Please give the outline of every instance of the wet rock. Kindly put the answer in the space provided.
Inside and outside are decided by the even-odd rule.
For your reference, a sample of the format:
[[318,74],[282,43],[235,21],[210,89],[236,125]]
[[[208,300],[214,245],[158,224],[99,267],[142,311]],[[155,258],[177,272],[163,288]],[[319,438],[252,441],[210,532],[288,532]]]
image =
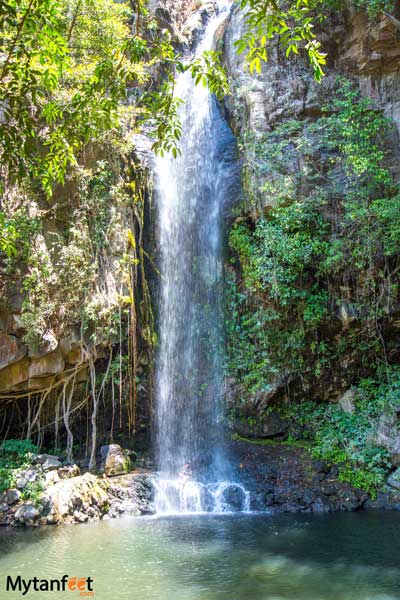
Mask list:
[[102,468],[106,476],[114,476],[126,474],[129,470],[130,466],[130,459],[119,445],[115,444],[109,444],[101,447]]
[[368,497],[366,493],[361,490],[352,488],[349,484],[339,481],[337,474],[333,475],[330,468],[322,461],[313,461],[309,452],[305,449],[277,442],[265,445],[241,441],[231,443],[227,451],[231,457],[232,464],[238,464],[240,468],[235,476],[250,493],[250,506],[252,510],[266,510],[284,512],[310,512],[349,511],[357,510],[363,507]]
[[228,504],[230,509],[235,511],[239,511],[243,509],[245,502],[245,497],[243,489],[238,486],[234,485],[230,485],[223,493],[223,500]]
[[20,500],[21,496],[21,492],[17,489],[9,489],[6,493],[6,501],[8,505],[13,505],[17,503]]
[[6,504],[0,504],[0,513],[4,513],[8,511],[9,510],[9,506]]
[[324,497],[317,497],[317,499],[311,503],[311,511],[314,513],[324,513],[331,512],[331,506],[328,499]]
[[378,492],[377,497],[373,499],[368,499],[364,506],[367,508],[385,510],[400,510],[400,491],[395,490],[389,488],[389,492]]

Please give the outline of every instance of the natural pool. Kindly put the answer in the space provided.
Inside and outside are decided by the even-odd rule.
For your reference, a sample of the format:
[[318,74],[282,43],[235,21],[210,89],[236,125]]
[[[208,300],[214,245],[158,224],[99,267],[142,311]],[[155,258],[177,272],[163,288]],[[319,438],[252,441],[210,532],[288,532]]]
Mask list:
[[[159,518],[128,518],[76,526],[27,530],[0,531],[0,600],[21,597],[19,593],[5,592],[6,575],[59,579],[64,574],[93,578],[95,597],[100,600],[218,600],[400,600],[400,513],[361,512],[316,516],[294,515],[228,515],[190,516]],[[79,597],[79,592],[54,593],[30,592],[24,598]]]

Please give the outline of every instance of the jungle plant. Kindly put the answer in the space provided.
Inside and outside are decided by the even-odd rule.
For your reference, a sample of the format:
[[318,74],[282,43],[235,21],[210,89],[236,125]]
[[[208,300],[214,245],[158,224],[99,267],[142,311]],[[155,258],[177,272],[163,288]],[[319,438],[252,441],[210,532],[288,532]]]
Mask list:
[[[342,356],[358,354],[364,367],[386,361],[391,350],[383,342],[382,329],[394,313],[398,297],[397,273],[400,231],[393,212],[400,209],[399,191],[385,165],[382,137],[391,125],[380,112],[373,109],[367,100],[362,100],[349,82],[340,79],[337,84],[335,96],[327,106],[325,114],[315,122],[309,121],[284,123],[257,140],[244,139],[244,149],[249,174],[249,195],[258,206],[267,204],[271,208],[254,223],[241,221],[233,226],[230,235],[230,246],[235,253],[232,262],[240,261],[241,279],[232,278],[228,297],[229,313],[234,318],[227,325],[229,335],[231,368],[252,390],[265,388],[278,372],[294,373],[304,381],[310,376],[322,377]],[[346,325],[340,328],[340,318],[345,319]],[[256,188],[253,182],[264,182]]]
[[37,447],[29,440],[20,440],[10,439],[2,442],[0,446],[0,493],[12,487],[13,487],[15,479],[15,469],[17,469],[29,466],[33,454],[37,451]]

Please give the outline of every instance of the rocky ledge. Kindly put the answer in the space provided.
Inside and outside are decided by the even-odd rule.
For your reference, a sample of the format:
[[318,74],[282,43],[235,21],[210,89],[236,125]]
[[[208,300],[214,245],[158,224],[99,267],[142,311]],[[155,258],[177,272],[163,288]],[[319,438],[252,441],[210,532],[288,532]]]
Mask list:
[[251,510],[268,510],[274,512],[317,512],[352,511],[364,508],[375,508],[391,510],[400,510],[400,480],[387,488],[378,494],[376,499],[371,499],[365,492],[339,480],[337,465],[330,466],[322,461],[313,460],[308,449],[291,444],[278,442],[254,443],[243,441],[234,441],[229,446],[229,451],[237,476],[251,493]]
[[81,474],[79,465],[65,465],[55,456],[45,454],[32,457],[32,463],[27,469],[19,469],[15,476],[15,486],[0,494],[0,526],[29,526],[53,524],[79,523],[117,517],[124,514],[135,515],[150,514],[154,512],[153,502],[154,492],[153,476],[143,468],[129,472],[129,459],[119,446],[111,445],[101,448],[102,461],[96,475],[89,472]]

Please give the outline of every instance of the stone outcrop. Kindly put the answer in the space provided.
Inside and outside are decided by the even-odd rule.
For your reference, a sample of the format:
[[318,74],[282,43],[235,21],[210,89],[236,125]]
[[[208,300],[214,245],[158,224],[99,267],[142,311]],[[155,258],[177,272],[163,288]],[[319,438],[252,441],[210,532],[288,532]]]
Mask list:
[[232,463],[236,471],[236,475],[251,493],[251,509],[275,512],[294,512],[317,513],[341,511],[353,511],[365,508],[376,508],[392,510],[400,510],[400,491],[397,474],[392,476],[391,486],[379,493],[376,499],[371,499],[365,492],[339,480],[337,466],[330,466],[322,461],[313,460],[308,450],[294,445],[275,442],[263,444],[238,441],[230,443],[229,450]]
[[41,480],[42,490],[36,494],[34,499],[24,500],[20,490],[12,488],[0,497],[0,526],[30,526],[78,523],[113,518],[127,514],[135,516],[153,513],[154,486],[152,476],[145,471],[139,471],[110,479],[89,473],[80,476],[78,466],[74,465],[51,470],[44,474],[37,466],[36,477]]
[[100,451],[102,460],[102,469],[107,477],[125,474],[129,471],[130,465],[130,459],[119,445],[115,444],[109,444],[101,447]]

